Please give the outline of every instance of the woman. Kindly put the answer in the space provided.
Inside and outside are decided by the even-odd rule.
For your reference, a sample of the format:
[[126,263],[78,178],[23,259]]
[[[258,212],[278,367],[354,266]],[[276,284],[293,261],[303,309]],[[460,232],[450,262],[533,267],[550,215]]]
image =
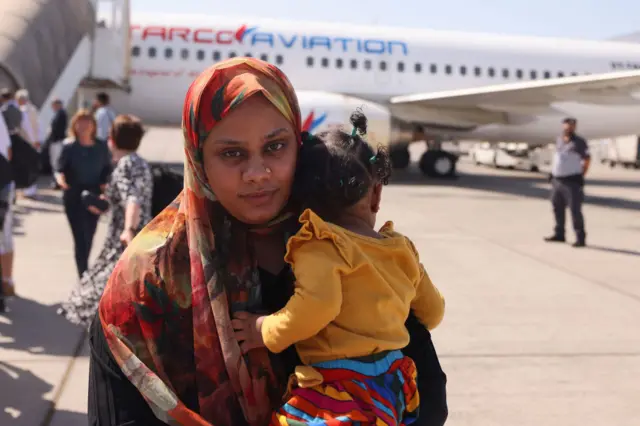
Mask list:
[[[267,423],[272,409],[281,404],[289,374],[299,362],[292,348],[277,356],[261,349],[242,354],[230,321],[235,311],[274,312],[285,304],[292,293],[293,282],[283,260],[286,239],[297,230],[297,209],[290,197],[300,141],[300,113],[294,91],[285,76],[274,67],[256,59],[235,58],[214,65],[199,76],[188,91],[183,112],[185,147],[185,187],[180,196],[142,231],[123,253],[105,290],[91,330],[92,357],[89,390],[89,418],[93,425],[261,425]],[[441,400],[428,397],[432,379],[441,388],[445,380],[431,349],[429,333],[411,316],[409,324],[415,346],[405,350],[417,362],[420,389],[426,389],[421,410],[438,418],[436,423],[426,421],[418,424],[441,424],[446,414],[443,389],[435,389]]]
[[89,208],[82,202],[82,194],[85,190],[97,195],[101,194],[108,180],[111,169],[111,160],[109,151],[106,144],[95,139],[96,123],[89,111],[82,109],[77,112],[71,120],[70,133],[70,140],[66,142],[62,149],[56,170],[55,177],[57,183],[63,190],[63,202],[66,215],[73,235],[76,265],[79,277],[88,269],[88,260],[99,217],[100,211],[94,208]]
[[105,191],[104,197],[111,209],[111,217],[106,238],[102,250],[92,267],[83,274],[77,286],[72,292],[67,302],[63,304],[58,312],[74,323],[88,326],[93,319],[102,293],[115,265],[125,248],[151,218],[151,204],[153,181],[150,166],[136,152],[142,139],[144,132],[141,122],[137,118],[126,115],[119,115],[113,123],[108,141],[109,150],[116,165]]

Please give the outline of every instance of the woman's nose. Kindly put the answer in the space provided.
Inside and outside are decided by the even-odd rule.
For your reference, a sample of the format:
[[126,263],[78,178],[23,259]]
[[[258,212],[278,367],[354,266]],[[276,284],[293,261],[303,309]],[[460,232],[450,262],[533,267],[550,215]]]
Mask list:
[[270,179],[272,171],[264,162],[262,159],[255,159],[257,160],[250,161],[246,170],[245,169],[244,178],[245,182],[250,182],[254,183],[266,181],[266,180]]

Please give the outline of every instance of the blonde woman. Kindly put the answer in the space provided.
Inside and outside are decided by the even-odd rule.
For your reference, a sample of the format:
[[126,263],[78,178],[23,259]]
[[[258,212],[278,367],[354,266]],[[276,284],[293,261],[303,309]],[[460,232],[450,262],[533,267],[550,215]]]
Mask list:
[[99,217],[101,213],[96,207],[83,203],[82,196],[83,191],[88,191],[97,196],[101,194],[109,178],[111,170],[111,156],[106,143],[96,139],[96,123],[92,114],[84,109],[77,112],[71,120],[69,142],[64,144],[55,172],[56,183],[64,190],[63,199],[65,211],[73,235],[75,250],[75,258],[79,277],[88,269],[88,260]]

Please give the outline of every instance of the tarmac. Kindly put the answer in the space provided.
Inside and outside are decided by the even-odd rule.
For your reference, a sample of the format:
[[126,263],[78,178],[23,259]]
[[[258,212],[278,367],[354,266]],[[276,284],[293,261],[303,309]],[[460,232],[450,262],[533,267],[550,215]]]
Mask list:
[[[587,181],[584,211],[588,235],[588,248],[576,249],[569,244],[547,244],[542,239],[553,227],[548,183],[544,173],[498,170],[473,165],[464,157],[459,163],[460,178],[436,182],[422,177],[415,167],[395,174],[390,185],[384,189],[380,225],[387,219],[414,241],[429,275],[446,298],[446,317],[432,335],[448,379],[449,425],[462,426],[612,426],[639,426],[640,418],[640,170],[610,169],[594,162]],[[18,296],[9,302],[10,312],[0,315],[0,426],[86,426],[88,353],[84,331],[56,315],[56,309],[76,283],[72,239],[57,192],[42,189],[37,200],[19,199],[17,205],[15,279]],[[140,153],[151,161],[182,163],[181,133],[178,129],[152,128],[147,134]],[[99,252],[106,228],[103,217],[94,242],[93,255]],[[573,237],[569,215],[567,237]],[[423,148],[413,147],[414,156]]]

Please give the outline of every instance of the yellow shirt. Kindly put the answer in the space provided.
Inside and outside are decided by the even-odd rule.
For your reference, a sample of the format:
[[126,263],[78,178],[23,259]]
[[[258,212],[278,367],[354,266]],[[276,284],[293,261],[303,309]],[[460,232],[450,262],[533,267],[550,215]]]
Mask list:
[[441,322],[444,312],[444,300],[432,283],[419,260],[417,251],[409,239],[393,231],[393,223],[387,222],[379,232],[385,238],[379,239],[359,235],[336,225],[325,222],[310,210],[305,210],[299,218],[303,225],[299,232],[288,241],[285,260],[291,264],[296,280],[295,292],[284,308],[266,317],[262,325],[262,334],[266,347],[272,352],[279,353],[294,343],[303,363],[307,365],[325,361],[363,356],[387,350],[403,349],[410,339],[404,324],[411,309],[424,326],[432,330]]

